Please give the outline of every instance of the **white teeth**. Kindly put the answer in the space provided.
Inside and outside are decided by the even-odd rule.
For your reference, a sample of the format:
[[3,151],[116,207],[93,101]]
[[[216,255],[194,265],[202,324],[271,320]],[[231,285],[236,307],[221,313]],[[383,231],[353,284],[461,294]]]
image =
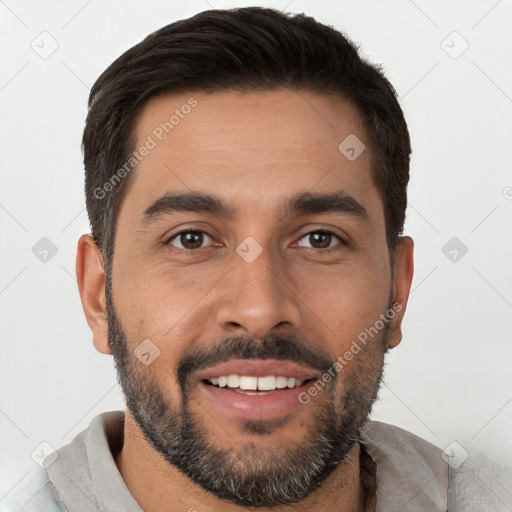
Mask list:
[[293,377],[277,376],[270,375],[262,377],[246,376],[241,376],[234,374],[231,375],[208,379],[211,384],[216,385],[220,387],[239,388],[242,390],[250,390],[271,391],[277,389],[301,387],[304,381]]
[[229,375],[227,378],[227,386],[231,388],[235,388],[239,387],[240,383],[240,376],[236,375]]
[[281,389],[287,387],[287,377],[279,376],[277,377],[276,378],[276,388]]
[[258,390],[274,390],[276,387],[276,378],[273,376],[264,376],[266,377],[262,377],[258,378]]
[[247,390],[257,390],[258,388],[258,378],[256,377],[242,376],[241,375],[239,385],[240,389]]

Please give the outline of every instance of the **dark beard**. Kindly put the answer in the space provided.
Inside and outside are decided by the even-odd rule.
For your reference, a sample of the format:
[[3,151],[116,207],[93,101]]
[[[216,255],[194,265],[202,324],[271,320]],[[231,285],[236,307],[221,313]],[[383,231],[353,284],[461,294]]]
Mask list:
[[[341,398],[335,398],[339,373],[319,395],[326,407],[319,409],[318,404],[303,407],[315,407],[320,411],[314,418],[305,439],[293,449],[263,449],[251,442],[221,450],[211,442],[205,425],[213,419],[205,413],[198,417],[190,407],[193,400],[189,377],[195,371],[232,358],[290,360],[316,368],[323,373],[334,364],[323,352],[306,346],[293,336],[275,336],[256,341],[245,338],[229,338],[201,352],[190,353],[181,360],[176,372],[181,392],[181,404],[171,404],[162,393],[157,378],[133,356],[133,348],[139,343],[128,339],[116,315],[111,295],[110,280],[107,276],[106,292],[110,343],[118,375],[128,409],[139,426],[145,438],[165,459],[195,483],[218,498],[246,507],[270,507],[302,501],[321,485],[330,474],[344,463],[351,449],[359,439],[360,431],[367,420],[382,380],[383,359],[389,325],[384,328],[379,339],[372,340],[353,360],[354,374],[345,381]],[[241,430],[259,436],[268,435],[286,423],[286,417],[272,420],[239,420],[238,425]]]

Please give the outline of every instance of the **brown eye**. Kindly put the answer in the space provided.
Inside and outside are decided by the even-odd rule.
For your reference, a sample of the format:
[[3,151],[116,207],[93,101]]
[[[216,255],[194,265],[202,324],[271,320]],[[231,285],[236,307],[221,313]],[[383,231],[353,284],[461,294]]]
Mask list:
[[[315,231],[308,233],[301,238],[299,244],[300,246],[315,249],[324,249],[332,247],[332,242],[336,243],[342,241],[338,236],[331,232],[327,231]],[[302,242],[302,240],[306,240],[306,242]]]
[[184,231],[179,233],[178,233],[168,240],[169,244],[180,249],[191,250],[202,248],[203,243],[209,240],[211,243],[212,238],[204,232],[200,231]]

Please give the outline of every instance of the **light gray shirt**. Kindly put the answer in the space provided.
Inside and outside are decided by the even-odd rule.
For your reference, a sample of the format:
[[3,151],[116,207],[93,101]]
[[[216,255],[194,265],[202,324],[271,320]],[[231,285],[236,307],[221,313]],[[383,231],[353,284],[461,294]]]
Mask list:
[[[34,472],[22,488],[11,493],[0,503],[0,512],[95,512],[99,511],[118,512],[141,512],[142,510],[126,486],[112,456],[121,448],[123,440],[124,411],[113,411],[100,414],[94,418],[89,427],[76,436],[71,442],[58,450],[43,461],[44,470]],[[376,512],[447,512],[450,475],[450,468],[443,459],[439,448],[411,433],[391,425],[370,420],[365,426],[360,445],[371,458],[374,471],[370,476],[376,487]]]

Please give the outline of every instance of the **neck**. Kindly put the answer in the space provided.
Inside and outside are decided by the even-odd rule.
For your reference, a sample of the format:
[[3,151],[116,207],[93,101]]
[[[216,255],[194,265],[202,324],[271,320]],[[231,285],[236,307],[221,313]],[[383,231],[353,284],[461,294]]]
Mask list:
[[[146,440],[130,413],[125,411],[124,441],[123,446],[115,456],[115,461],[126,485],[134,498],[145,512],[216,512],[220,509],[224,512],[236,512],[247,511],[247,508],[218,499],[195,484],[162,457]],[[360,478],[360,444],[355,444],[345,460],[324,482],[320,488],[316,490],[303,501],[293,504],[293,511],[298,512],[323,512],[335,510],[341,512],[362,512],[363,495]],[[284,505],[270,508],[264,507],[254,508],[259,512],[271,511],[276,512],[289,511],[291,506]]]

